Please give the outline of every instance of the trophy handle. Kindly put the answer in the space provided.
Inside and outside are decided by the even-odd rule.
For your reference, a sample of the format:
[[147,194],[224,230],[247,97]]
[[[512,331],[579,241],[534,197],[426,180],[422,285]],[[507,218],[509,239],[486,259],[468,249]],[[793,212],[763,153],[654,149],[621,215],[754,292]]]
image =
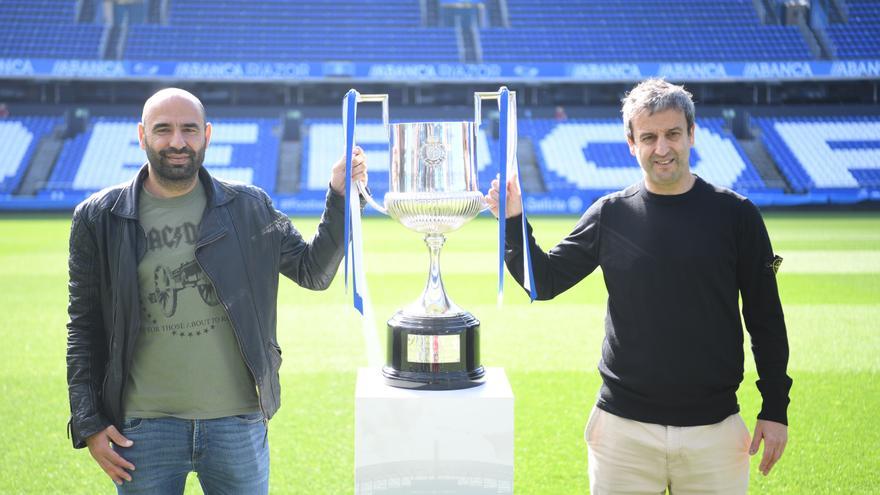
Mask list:
[[383,214],[388,215],[387,209],[377,203],[368,191],[363,181],[357,181],[356,186],[360,195],[366,199],[367,203],[371,205],[376,210]]
[[[474,132],[479,128],[482,123],[482,115],[480,102],[481,104],[483,100],[498,100],[501,96],[501,91],[479,91],[474,94]],[[516,100],[516,91],[510,91],[510,96],[515,103]],[[513,119],[517,118],[515,113]]]
[[389,122],[388,99],[388,94],[358,94],[357,99],[357,103],[368,102],[376,102],[382,104],[382,115],[383,123],[386,133],[389,133]]
[[[481,124],[481,104],[483,100],[500,100],[501,91],[481,92],[474,92],[474,134],[476,135]],[[516,91],[508,91],[513,102],[512,104],[513,114],[509,117],[512,118],[515,126],[516,120],[515,99]],[[510,158],[508,158],[509,163],[502,164],[507,170],[511,166],[516,157]],[[488,204],[484,202],[484,204],[479,213],[489,210]]]
[[[357,99],[357,103],[368,102],[382,103],[382,117],[384,130],[390,141],[390,130],[388,104],[388,94],[358,94]],[[357,181],[356,186],[359,192],[373,208],[383,214],[388,215],[387,209],[377,203],[367,190],[366,185],[361,181]]]
[[[481,104],[483,100],[499,100],[500,105],[501,90],[489,92],[474,92],[474,134],[476,134],[481,124]],[[515,128],[516,124],[516,91],[509,91],[510,101],[510,107],[511,113],[509,117]],[[508,156],[508,163],[502,164],[506,170],[511,168],[516,156]],[[507,89],[503,87],[501,89]]]

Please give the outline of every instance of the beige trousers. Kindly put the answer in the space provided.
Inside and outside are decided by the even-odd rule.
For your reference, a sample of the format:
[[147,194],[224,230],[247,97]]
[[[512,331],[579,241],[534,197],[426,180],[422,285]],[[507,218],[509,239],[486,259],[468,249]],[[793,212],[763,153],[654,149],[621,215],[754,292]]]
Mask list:
[[640,422],[622,418],[594,406],[584,434],[588,445],[588,466],[591,495],[624,494],[663,494],[668,489],[672,495],[698,494],[746,494],[748,489],[750,433],[740,415],[735,413],[717,424],[689,427],[675,427]]

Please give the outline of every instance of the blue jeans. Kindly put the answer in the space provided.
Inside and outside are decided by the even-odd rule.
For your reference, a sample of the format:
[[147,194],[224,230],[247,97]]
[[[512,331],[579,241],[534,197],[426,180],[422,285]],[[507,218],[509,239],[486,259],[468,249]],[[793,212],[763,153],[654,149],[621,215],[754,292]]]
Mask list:
[[220,494],[241,495],[268,494],[269,456],[266,426],[260,413],[205,420],[188,420],[170,417],[150,419],[126,418],[122,434],[133,442],[132,448],[114,447],[116,451],[136,467],[130,474],[133,480],[116,487],[119,495],[150,494],[183,494],[188,472],[196,472],[205,495]]

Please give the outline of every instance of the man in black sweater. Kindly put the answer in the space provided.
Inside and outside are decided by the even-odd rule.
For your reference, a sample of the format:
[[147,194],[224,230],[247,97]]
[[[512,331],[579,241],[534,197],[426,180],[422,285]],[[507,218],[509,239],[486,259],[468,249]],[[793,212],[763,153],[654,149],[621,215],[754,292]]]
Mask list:
[[[629,148],[643,170],[643,181],[600,199],[586,211],[572,232],[549,252],[542,251],[529,231],[529,244],[538,299],[553,299],[601,266],[608,294],[605,336],[599,368],[603,383],[586,428],[591,493],[618,493],[745,493],[748,487],[749,459],[764,442],[760,471],[766,476],[782,454],[787,440],[787,410],[791,380],[787,375],[788,341],[775,275],[781,259],[774,255],[762,217],[753,202],[729,190],[712,185],[691,173],[688,156],[694,143],[695,113],[692,97],[684,88],[653,78],[636,86],[623,100],[622,114]],[[735,393],[743,378],[743,336],[738,299],[741,295],[744,321],[750,335],[763,403],[752,436],[743,422]],[[523,285],[523,247],[519,230],[522,200],[515,180],[508,182],[506,262],[511,274]],[[486,199],[497,217],[499,181],[494,181]]]

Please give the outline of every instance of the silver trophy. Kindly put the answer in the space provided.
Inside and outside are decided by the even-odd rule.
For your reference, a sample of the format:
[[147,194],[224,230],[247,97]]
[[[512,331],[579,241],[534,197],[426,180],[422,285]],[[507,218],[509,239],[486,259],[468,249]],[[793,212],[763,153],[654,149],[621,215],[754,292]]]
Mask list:
[[[479,321],[470,313],[457,306],[448,296],[443,286],[439,260],[446,233],[455,231],[488,207],[478,186],[475,147],[480,111],[480,100],[497,97],[498,93],[477,93],[475,100],[475,121],[398,123],[388,126],[387,109],[382,116],[390,133],[389,187],[383,205],[378,204],[359,183],[359,190],[373,208],[395,219],[407,228],[423,234],[430,256],[427,284],[420,297],[394,314],[388,321],[386,364],[382,370],[387,383],[396,387],[433,390],[461,389],[481,385],[485,372],[479,357]],[[384,95],[364,95],[362,101],[383,101]]]

